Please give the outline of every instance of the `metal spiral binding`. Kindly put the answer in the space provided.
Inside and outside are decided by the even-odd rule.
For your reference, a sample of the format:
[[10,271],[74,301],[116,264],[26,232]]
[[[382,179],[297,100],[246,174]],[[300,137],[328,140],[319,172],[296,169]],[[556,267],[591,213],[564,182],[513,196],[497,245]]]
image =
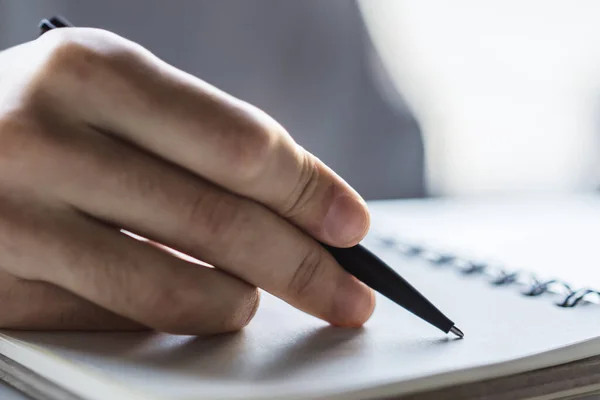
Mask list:
[[600,298],[600,290],[587,288],[579,289],[574,289],[567,283],[557,279],[545,280],[539,280],[534,274],[517,271],[510,271],[501,266],[497,266],[493,264],[466,259],[456,254],[438,251],[414,244],[406,243],[390,237],[380,237],[376,239],[385,247],[391,248],[407,257],[416,257],[433,265],[453,267],[465,275],[476,275],[489,276],[491,284],[498,286],[506,286],[516,284],[524,285],[526,289],[521,293],[525,296],[534,297],[549,293],[563,296],[561,301],[555,303],[558,307],[570,308],[589,303],[592,297]]

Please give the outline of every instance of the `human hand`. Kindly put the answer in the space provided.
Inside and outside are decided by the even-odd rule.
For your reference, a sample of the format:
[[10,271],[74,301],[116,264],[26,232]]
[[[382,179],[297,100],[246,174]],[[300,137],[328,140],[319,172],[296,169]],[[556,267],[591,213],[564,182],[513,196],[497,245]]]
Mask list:
[[[0,305],[0,327],[20,329],[132,329],[149,328],[173,333],[206,334],[238,330],[250,321],[259,304],[258,286],[300,309],[339,326],[360,326],[370,317],[375,303],[371,290],[344,271],[316,240],[344,248],[358,243],[367,232],[370,218],[364,201],[346,183],[312,155],[296,144],[281,126],[259,110],[167,64],[139,46],[110,33],[92,29],[67,28],[50,31],[37,40],[0,53]],[[216,266],[212,268],[185,261],[160,248],[122,234],[121,228]]]

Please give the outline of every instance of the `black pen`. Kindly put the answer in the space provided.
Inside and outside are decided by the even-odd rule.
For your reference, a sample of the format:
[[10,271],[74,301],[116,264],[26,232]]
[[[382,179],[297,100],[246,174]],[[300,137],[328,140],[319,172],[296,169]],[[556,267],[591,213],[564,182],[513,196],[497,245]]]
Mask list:
[[48,31],[56,28],[73,27],[73,25],[63,17],[59,16],[55,16],[49,19],[44,19],[39,23],[40,35],[44,34]]
[[446,333],[451,332],[461,338],[465,337],[463,332],[448,318],[408,282],[383,261],[363,246],[359,244],[349,248],[338,248],[322,244],[345,270],[367,285],[412,313]]
[[[377,291],[415,315],[446,333],[451,332],[461,338],[465,337],[463,332],[448,318],[409,283],[384,262],[360,244],[350,248],[338,248],[322,244],[344,269],[371,288]],[[52,29],[73,26],[67,20],[61,17],[54,17],[49,19],[45,19],[40,22],[39,27],[42,34]]]

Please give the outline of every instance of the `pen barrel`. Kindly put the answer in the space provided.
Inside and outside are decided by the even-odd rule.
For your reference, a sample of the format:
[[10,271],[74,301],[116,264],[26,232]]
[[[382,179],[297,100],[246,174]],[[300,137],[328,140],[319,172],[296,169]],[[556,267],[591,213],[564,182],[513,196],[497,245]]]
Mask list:
[[416,289],[378,257],[360,244],[350,248],[338,248],[327,245],[323,245],[345,270],[370,287],[415,315],[446,333],[454,326],[453,322],[448,318]]

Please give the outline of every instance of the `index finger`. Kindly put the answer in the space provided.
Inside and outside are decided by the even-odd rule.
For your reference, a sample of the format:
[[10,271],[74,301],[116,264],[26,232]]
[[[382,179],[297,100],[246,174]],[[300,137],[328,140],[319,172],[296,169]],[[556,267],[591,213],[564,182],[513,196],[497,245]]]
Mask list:
[[59,49],[54,60],[55,68],[65,80],[56,80],[53,93],[62,93],[62,99],[70,99],[68,106],[87,123],[117,136],[240,195],[256,200],[295,224],[317,239],[335,246],[348,247],[358,243],[368,231],[369,217],[365,202],[347,183],[315,157],[296,144],[282,127],[260,110],[223,92],[208,84],[165,63],[140,46],[103,31],[88,29],[64,29],[44,35],[41,40],[55,40]]

